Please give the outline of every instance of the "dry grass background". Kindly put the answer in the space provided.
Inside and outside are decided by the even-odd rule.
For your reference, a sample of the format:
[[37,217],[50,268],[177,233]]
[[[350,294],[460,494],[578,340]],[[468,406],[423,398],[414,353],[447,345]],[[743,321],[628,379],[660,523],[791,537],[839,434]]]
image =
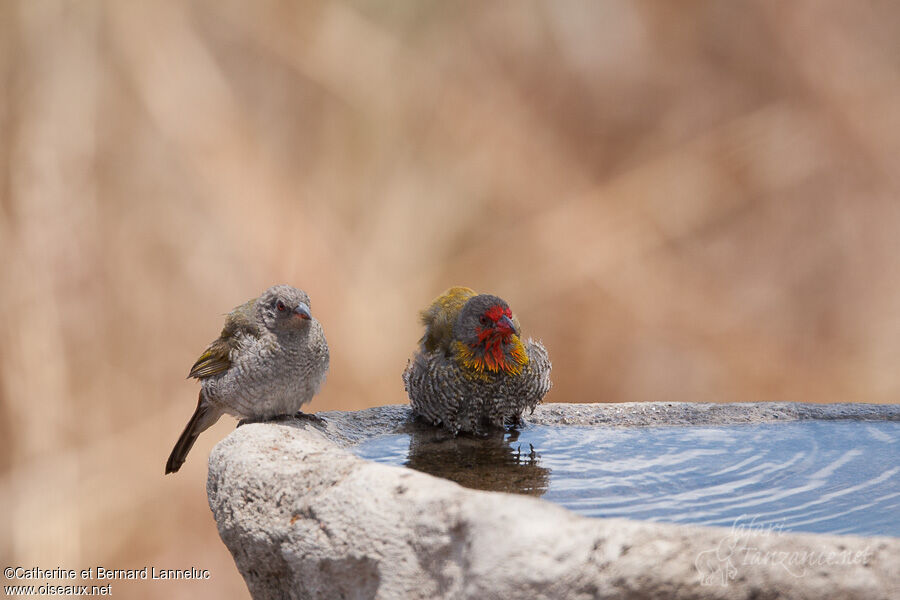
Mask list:
[[203,436],[180,474],[163,478],[164,459],[194,407],[198,385],[184,379],[188,366],[220,329],[223,313],[277,281],[309,290],[332,347],[332,375],[311,410],[348,409],[405,401],[400,374],[419,334],[415,311],[453,283],[505,296],[531,335],[543,338],[555,363],[551,401],[895,401],[900,387],[900,5],[882,1],[444,3],[440,2],[115,2],[24,0],[0,2],[0,534],[3,565],[210,568],[211,582],[112,584],[115,597],[246,597],[246,590],[215,530],[205,499],[205,455],[235,424],[227,418]]

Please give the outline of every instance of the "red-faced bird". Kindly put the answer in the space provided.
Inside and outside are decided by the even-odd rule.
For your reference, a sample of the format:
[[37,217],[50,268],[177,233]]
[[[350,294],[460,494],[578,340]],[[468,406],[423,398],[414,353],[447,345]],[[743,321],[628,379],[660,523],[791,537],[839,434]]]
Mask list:
[[478,294],[466,287],[453,287],[437,298],[420,314],[425,331],[417,351],[404,372],[403,379],[413,413],[435,425],[441,425],[452,433],[467,432],[482,433],[490,429],[519,423],[525,410],[533,411],[551,387],[550,374],[551,366],[547,351],[539,341],[521,339],[521,328],[505,300],[493,295]]

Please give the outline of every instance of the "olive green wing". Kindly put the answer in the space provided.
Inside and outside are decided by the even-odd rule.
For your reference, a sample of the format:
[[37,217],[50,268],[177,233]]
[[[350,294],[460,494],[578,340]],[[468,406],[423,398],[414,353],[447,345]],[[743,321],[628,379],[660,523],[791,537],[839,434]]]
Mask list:
[[193,365],[188,376],[200,379],[224,372],[231,366],[230,355],[231,347],[226,340],[219,338],[210,344],[209,346]]
[[421,320],[425,328],[425,333],[420,341],[426,352],[434,352],[439,349],[448,350],[452,339],[452,328],[461,310],[468,300],[477,295],[471,288],[457,286],[449,289],[435,299],[429,307],[421,312]]
[[188,376],[200,379],[224,372],[230,368],[231,364],[230,355],[245,336],[259,337],[259,329],[255,322],[255,300],[251,300],[233,310],[226,318],[225,324],[219,338],[212,342],[193,365]]

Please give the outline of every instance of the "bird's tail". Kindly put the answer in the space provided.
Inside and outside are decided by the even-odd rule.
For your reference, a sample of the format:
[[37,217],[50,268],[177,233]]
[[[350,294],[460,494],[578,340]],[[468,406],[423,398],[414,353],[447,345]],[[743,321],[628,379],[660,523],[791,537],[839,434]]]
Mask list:
[[212,409],[205,399],[201,390],[196,410],[177,441],[166,463],[166,474],[177,472],[185,461],[186,457],[200,434],[216,422],[221,414],[218,410]]

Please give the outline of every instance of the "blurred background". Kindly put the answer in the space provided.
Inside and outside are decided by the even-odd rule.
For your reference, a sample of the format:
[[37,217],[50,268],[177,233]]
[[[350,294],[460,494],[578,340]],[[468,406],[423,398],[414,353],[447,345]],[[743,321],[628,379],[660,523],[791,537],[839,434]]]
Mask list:
[[0,563],[27,566],[210,569],[211,581],[112,583],[113,596],[135,598],[247,598],[247,590],[219,538],[205,499],[207,453],[236,423],[227,417],[201,437],[180,473],[163,477],[164,460],[195,407],[198,383],[184,379],[189,367],[220,330],[224,313],[279,281],[307,289],[333,349],[330,378],[310,410],[351,410],[406,401],[400,376],[420,334],[416,312],[446,288],[457,283],[506,298],[530,335],[544,340],[555,365],[549,402],[701,401],[896,402],[900,379],[900,5],[885,1],[731,2],[469,2],[344,0],[306,3],[271,1],[122,2],[25,0],[0,2],[0,513]]

